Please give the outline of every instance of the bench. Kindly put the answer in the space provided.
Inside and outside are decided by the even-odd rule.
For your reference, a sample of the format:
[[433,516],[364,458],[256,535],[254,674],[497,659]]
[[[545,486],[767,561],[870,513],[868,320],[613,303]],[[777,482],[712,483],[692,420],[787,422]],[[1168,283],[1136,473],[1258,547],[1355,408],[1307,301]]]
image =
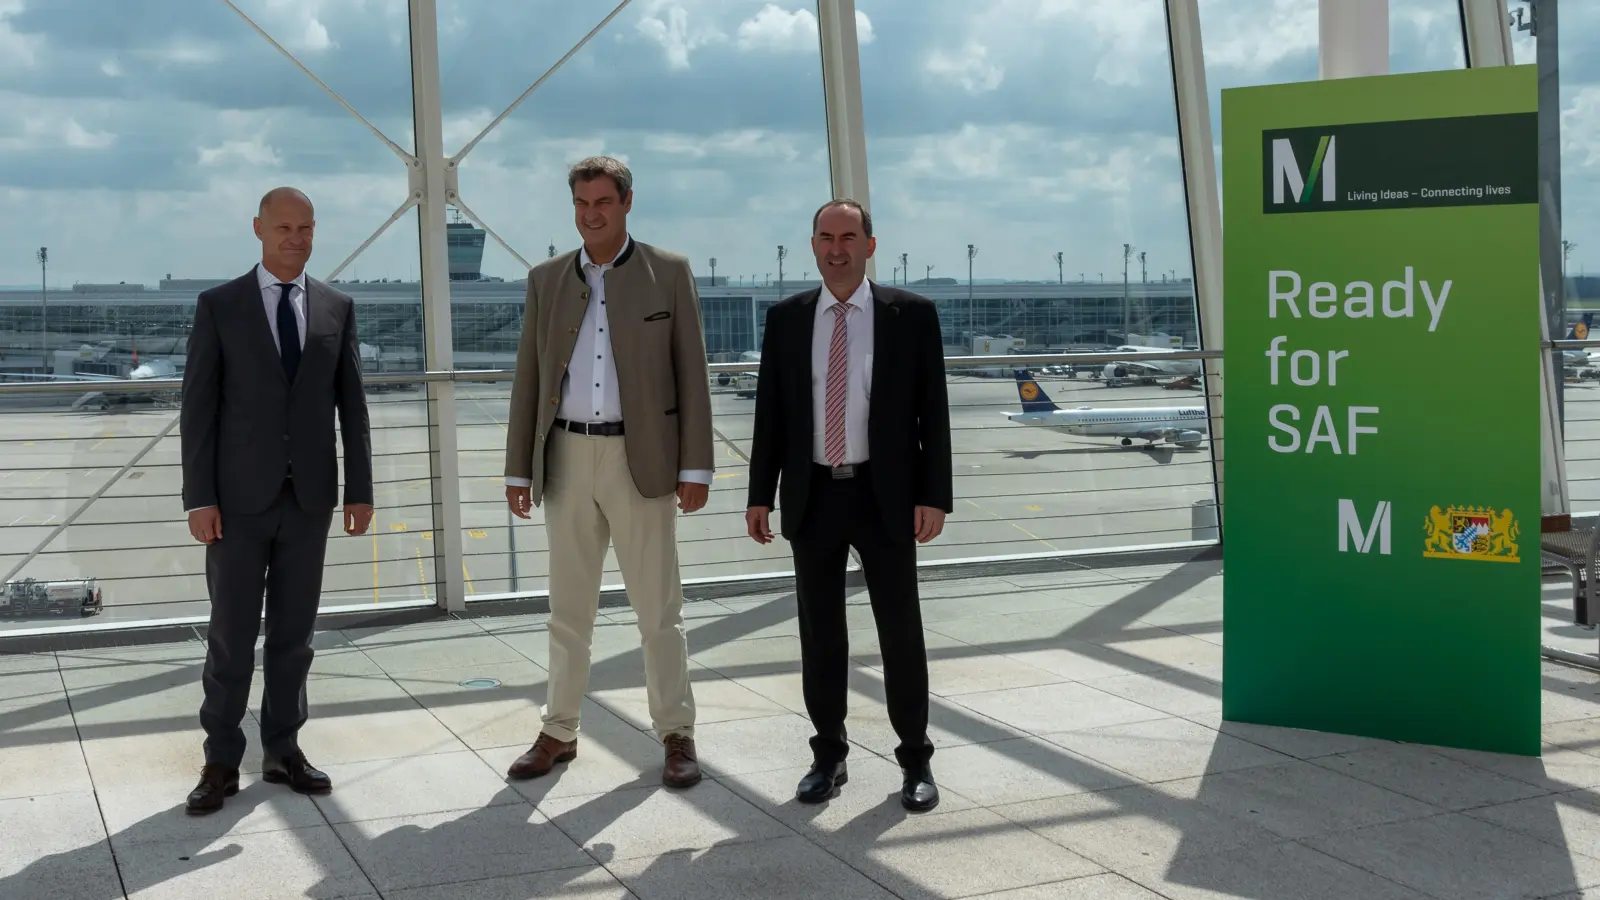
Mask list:
[[[1589,517],[1573,520],[1563,517],[1551,517],[1545,521],[1541,536],[1541,561],[1545,568],[1564,571],[1572,582],[1572,620],[1575,625],[1591,628],[1597,626],[1597,608],[1592,595],[1596,572],[1600,570],[1600,517]],[[1600,670],[1600,655],[1579,654],[1547,646],[1541,646],[1541,656]]]

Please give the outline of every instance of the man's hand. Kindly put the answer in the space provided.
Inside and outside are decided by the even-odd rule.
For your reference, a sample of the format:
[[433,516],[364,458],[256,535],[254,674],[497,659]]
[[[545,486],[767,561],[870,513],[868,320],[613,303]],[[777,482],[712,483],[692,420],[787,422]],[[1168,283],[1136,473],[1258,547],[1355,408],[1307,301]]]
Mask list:
[[746,514],[747,532],[749,536],[759,544],[767,544],[772,542],[773,538],[769,523],[770,507],[758,506],[748,508]]
[[348,535],[355,536],[365,534],[370,526],[374,513],[374,507],[369,504],[345,504],[344,509],[344,529]]
[[195,510],[188,512],[188,525],[191,534],[196,541],[206,544],[213,543],[222,539],[222,521],[219,508],[214,506]]
[[693,482],[678,482],[677,493],[679,509],[685,513],[692,513],[698,511],[706,505],[709,493],[709,485]]
[[513,514],[520,518],[527,519],[531,518],[531,488],[524,486],[507,486],[505,491],[508,507]]
[[919,506],[915,508],[915,528],[916,540],[920,543],[927,543],[940,535],[947,514],[941,509],[932,507]]

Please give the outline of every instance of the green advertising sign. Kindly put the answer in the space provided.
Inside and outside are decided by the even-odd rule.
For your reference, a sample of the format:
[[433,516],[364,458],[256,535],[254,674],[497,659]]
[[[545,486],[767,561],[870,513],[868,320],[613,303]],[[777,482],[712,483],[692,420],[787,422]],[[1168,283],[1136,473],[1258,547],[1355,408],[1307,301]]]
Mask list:
[[1536,77],[1532,66],[1290,84],[1223,91],[1226,415],[1224,715],[1225,719],[1536,756],[1540,748],[1539,591],[1540,412]]

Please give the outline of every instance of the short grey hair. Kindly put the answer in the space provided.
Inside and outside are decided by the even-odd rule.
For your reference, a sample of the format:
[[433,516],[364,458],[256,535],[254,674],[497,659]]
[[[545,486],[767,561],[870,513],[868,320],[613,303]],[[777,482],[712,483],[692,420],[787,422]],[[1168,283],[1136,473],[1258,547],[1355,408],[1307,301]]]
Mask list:
[[574,188],[578,181],[588,182],[600,177],[609,177],[617,187],[620,198],[626,199],[632,188],[633,178],[630,170],[625,164],[614,158],[606,156],[592,156],[573,165],[569,172],[569,190]]
[[814,213],[812,229],[815,234],[821,214],[831,208],[842,207],[856,210],[860,215],[863,225],[863,236],[868,238],[872,237],[873,231],[872,220],[869,212],[857,201],[847,198],[836,198],[825,203]]

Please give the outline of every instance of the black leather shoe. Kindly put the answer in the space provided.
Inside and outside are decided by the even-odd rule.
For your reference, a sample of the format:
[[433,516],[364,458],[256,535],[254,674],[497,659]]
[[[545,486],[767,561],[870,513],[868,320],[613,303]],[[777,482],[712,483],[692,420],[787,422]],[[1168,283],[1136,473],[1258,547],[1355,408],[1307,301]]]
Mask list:
[[216,812],[223,807],[225,798],[237,794],[239,789],[239,772],[237,768],[229,768],[218,765],[208,764],[203,767],[200,782],[188,796],[186,803],[186,812],[190,815],[205,815]]
[[842,760],[831,764],[815,763],[806,776],[802,778],[797,788],[796,797],[799,802],[809,804],[817,804],[825,802],[837,796],[839,787],[848,782],[846,763]]
[[926,812],[936,807],[939,802],[939,793],[929,766],[924,765],[916,769],[906,769],[902,794],[902,805],[908,810],[914,812]]
[[263,781],[275,784],[286,784],[297,793],[306,794],[326,794],[332,791],[331,779],[324,773],[318,770],[309,763],[303,753],[297,752],[282,759],[267,757],[263,765]]

